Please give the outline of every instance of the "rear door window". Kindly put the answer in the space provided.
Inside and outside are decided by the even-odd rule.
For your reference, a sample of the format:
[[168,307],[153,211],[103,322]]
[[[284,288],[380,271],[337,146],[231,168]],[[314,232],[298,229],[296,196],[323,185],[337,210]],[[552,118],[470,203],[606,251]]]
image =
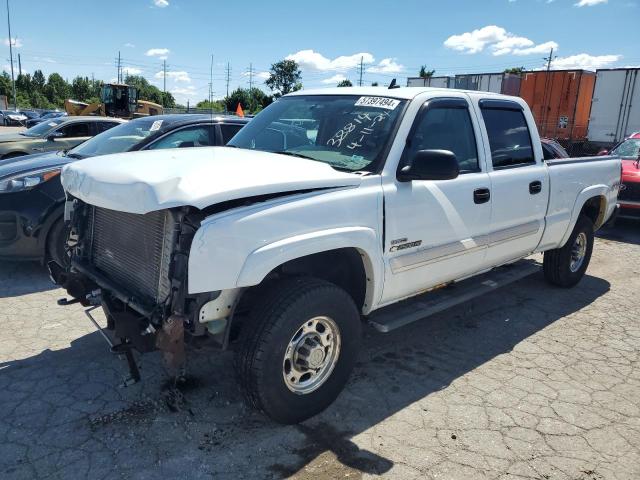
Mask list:
[[494,108],[482,108],[481,109],[489,140],[491,150],[492,162],[494,169],[500,169],[535,164],[534,153],[529,129],[524,114],[520,109]]
[[86,137],[90,136],[90,130],[88,122],[75,122],[68,125],[62,126],[59,130],[62,134],[64,139],[65,138]]

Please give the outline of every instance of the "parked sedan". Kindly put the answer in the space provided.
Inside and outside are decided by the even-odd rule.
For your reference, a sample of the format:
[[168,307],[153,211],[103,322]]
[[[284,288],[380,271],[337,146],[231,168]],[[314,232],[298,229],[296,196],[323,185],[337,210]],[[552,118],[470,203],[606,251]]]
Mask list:
[[41,115],[39,117],[27,119],[25,122],[25,127],[29,128],[50,119],[67,116],[67,113],[62,111],[51,111],[49,112],[45,112]]
[[620,207],[620,216],[640,218],[640,132],[636,132],[624,141],[612,149],[611,154],[622,158],[622,184],[618,199]]
[[25,114],[16,110],[15,111],[9,110],[0,110],[0,114],[2,118],[2,125],[7,126],[19,126],[23,125],[28,118]]
[[102,117],[87,117],[74,116],[50,119],[22,132],[0,134],[0,159],[4,159],[36,153],[70,149],[101,132],[125,122],[125,120]]
[[562,158],[569,158],[569,155],[562,145],[554,139],[546,138],[541,138],[542,147],[545,161],[546,160]]
[[62,265],[65,257],[63,247],[64,227],[62,218],[65,195],[59,180],[60,171],[65,164],[84,158],[114,153],[131,151],[224,145],[237,133],[248,120],[231,116],[189,115],[167,115],[139,118],[123,124],[104,132],[66,152],[54,152],[4,160],[0,160],[0,259],[52,259]]

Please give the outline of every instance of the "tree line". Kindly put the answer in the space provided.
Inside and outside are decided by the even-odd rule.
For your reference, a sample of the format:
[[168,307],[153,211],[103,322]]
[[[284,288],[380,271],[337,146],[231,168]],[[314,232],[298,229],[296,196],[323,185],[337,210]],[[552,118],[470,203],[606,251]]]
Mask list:
[[[63,108],[66,98],[88,103],[99,102],[101,90],[104,85],[103,80],[95,80],[88,77],[77,76],[70,82],[57,73],[52,73],[46,78],[41,70],[35,70],[32,76],[28,73],[18,75],[15,81],[17,106],[22,109],[29,108],[50,109]],[[167,107],[175,107],[176,103],[172,94],[168,92],[163,92],[141,76],[128,76],[124,79],[126,84],[137,87],[139,92],[139,98],[161,104]],[[0,95],[6,95],[9,104],[13,104],[13,93],[10,75],[4,70],[0,76]]]

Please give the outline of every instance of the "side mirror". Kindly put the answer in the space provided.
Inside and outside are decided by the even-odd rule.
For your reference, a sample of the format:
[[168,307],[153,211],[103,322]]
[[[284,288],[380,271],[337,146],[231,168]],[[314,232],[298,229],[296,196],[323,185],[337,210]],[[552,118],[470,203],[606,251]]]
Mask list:
[[57,131],[56,131],[47,135],[46,138],[49,141],[53,141],[57,138],[61,138],[64,136],[63,132]]
[[401,168],[397,177],[399,181],[404,182],[415,180],[448,180],[457,178],[459,174],[459,167],[456,156],[453,152],[446,150],[420,150],[414,155],[409,164]]

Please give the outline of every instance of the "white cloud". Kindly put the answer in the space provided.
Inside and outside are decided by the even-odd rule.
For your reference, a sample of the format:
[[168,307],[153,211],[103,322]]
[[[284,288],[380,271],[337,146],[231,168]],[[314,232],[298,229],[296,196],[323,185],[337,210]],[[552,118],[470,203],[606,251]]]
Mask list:
[[122,70],[123,74],[126,75],[140,75],[143,71],[143,70],[138,68],[132,67],[123,67]]
[[[166,71],[166,78],[172,80],[176,82],[181,82],[190,83],[191,79],[187,71]],[[159,71],[153,76],[157,79],[164,79],[164,71]]]
[[170,50],[166,48],[153,48],[146,51],[145,56],[156,57],[160,59],[167,59],[169,52],[170,54]]
[[124,44],[125,47],[130,48],[135,48],[135,45],[131,43],[128,42]]
[[608,3],[608,0],[579,0],[578,2],[573,5],[577,7],[591,6]]
[[550,41],[538,44],[528,38],[516,35],[499,26],[493,25],[489,25],[473,31],[451,36],[445,40],[444,46],[450,49],[469,54],[474,54],[482,52],[485,48],[489,48],[494,56],[506,55],[508,54],[521,56],[548,52],[551,48],[558,49],[558,43]]
[[361,60],[365,63],[371,63],[375,60],[372,54],[368,53],[358,53],[346,56],[340,56],[333,59],[330,59],[313,50],[302,50],[289,55],[285,59],[297,61],[301,68],[306,69],[322,71],[342,71],[350,69],[360,65]]
[[[22,40],[18,38],[12,38],[11,41],[11,45],[15,48],[19,48],[23,46]],[[5,46],[9,46],[9,38],[5,38],[4,40],[4,44]]]
[[374,73],[398,73],[403,71],[405,67],[395,61],[397,60],[393,58],[384,58],[376,65],[370,67],[366,69],[367,72]]
[[558,57],[552,61],[551,66],[554,69],[578,69],[595,70],[599,68],[603,68],[619,61],[622,57],[622,55],[606,55],[594,56],[584,53],[582,53],[566,57]]
[[324,84],[337,84],[347,79],[343,74],[337,74],[329,78],[322,80],[323,85]]
[[153,2],[156,7],[163,8],[164,8],[170,5],[169,4],[168,0],[153,0]]

